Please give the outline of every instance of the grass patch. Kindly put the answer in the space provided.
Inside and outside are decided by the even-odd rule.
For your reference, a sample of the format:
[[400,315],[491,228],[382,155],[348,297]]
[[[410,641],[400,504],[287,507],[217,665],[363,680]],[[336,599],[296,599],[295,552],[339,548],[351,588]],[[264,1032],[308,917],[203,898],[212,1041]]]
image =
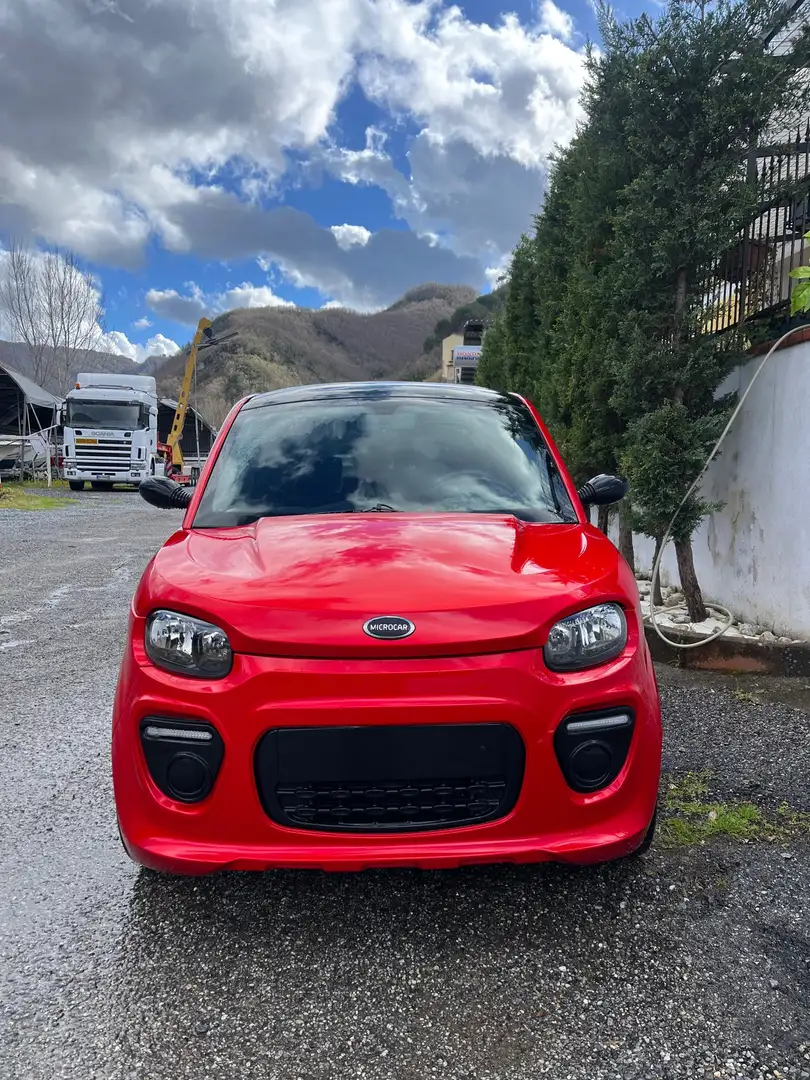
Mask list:
[[65,505],[65,499],[30,493],[18,485],[3,484],[0,490],[0,510],[10,509],[31,511],[40,510],[49,510],[61,508]]
[[753,693],[741,690],[736,690],[734,693],[735,700],[741,703],[750,704],[756,706],[760,706],[764,703]]
[[664,847],[690,846],[721,838],[749,842],[754,841],[782,843],[798,837],[810,837],[810,814],[796,811],[784,804],[779,809],[775,817],[769,817],[753,803],[710,801],[708,797],[711,772],[689,772],[678,779],[670,780],[662,804],[664,815],[660,828],[660,839]]

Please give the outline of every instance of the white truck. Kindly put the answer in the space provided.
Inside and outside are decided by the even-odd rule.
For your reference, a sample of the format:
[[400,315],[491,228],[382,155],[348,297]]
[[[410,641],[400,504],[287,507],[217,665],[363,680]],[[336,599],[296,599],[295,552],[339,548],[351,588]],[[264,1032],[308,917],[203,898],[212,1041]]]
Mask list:
[[97,373],[79,373],[74,389],[67,394],[63,416],[64,450],[64,475],[72,491],[82,490],[87,482],[96,490],[109,490],[115,484],[138,485],[146,476],[164,473],[158,449],[158,401],[155,377]]

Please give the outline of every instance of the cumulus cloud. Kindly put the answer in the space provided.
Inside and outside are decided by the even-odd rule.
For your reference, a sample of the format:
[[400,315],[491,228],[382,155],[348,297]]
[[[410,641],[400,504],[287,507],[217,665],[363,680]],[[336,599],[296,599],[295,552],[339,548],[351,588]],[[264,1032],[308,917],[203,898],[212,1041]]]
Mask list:
[[[336,283],[336,299],[383,302],[388,285],[378,290],[374,278],[382,252],[401,263],[405,288],[424,278],[476,281],[484,266],[448,258],[447,248],[493,265],[489,252],[509,250],[539,197],[545,160],[554,143],[567,141],[574,129],[583,74],[583,53],[570,46],[571,18],[550,0],[543,0],[535,26],[507,15],[497,27],[474,24],[456,7],[429,0],[184,0],[148,3],[132,0],[18,0],[0,7],[0,99],[14,105],[0,111],[0,228],[62,244],[102,264],[136,267],[153,236],[169,250],[222,259],[235,247],[253,257],[266,252],[296,281],[307,284]],[[282,190],[291,151],[301,160],[318,155],[325,146],[330,170],[351,182],[380,184],[415,231],[434,241],[416,247],[402,230],[372,237],[320,229],[309,215],[285,218],[263,208],[268,197]],[[338,105],[356,82],[372,102],[415,125],[418,135],[410,152],[411,176],[404,176],[385,153],[379,130],[358,157],[331,146],[329,137]],[[227,215],[255,229],[232,244],[221,229]],[[469,207],[482,207],[488,195],[493,235],[484,237],[486,223],[476,226]],[[201,57],[216,58],[200,74]]]
[[561,9],[551,0],[542,0],[540,7],[540,28],[567,41],[572,38],[574,30],[573,20],[569,14]]
[[344,224],[332,226],[330,230],[334,236],[339,246],[342,250],[348,250],[355,245],[365,246],[370,240],[372,233],[364,227],[357,225]]
[[221,292],[206,295],[195,282],[187,282],[186,287],[188,291],[184,296],[173,289],[165,290],[150,289],[146,295],[146,302],[152,311],[163,318],[186,325],[196,325],[200,318],[239,308],[253,308],[273,306],[295,307],[293,303],[277,296],[269,286],[245,282]]
[[144,316],[135,321],[132,325],[137,329],[146,329],[151,327],[152,323],[148,318]]
[[223,189],[208,188],[198,193],[198,198],[175,210],[176,225],[191,241],[197,254],[209,259],[236,260],[248,257],[258,250],[269,255],[287,277],[297,285],[312,285],[324,294],[358,310],[379,308],[394,301],[416,283],[433,280],[453,284],[482,284],[483,270],[477,259],[461,257],[444,247],[435,247],[412,232],[385,228],[374,233],[365,245],[342,250],[330,229],[317,225],[309,215],[286,205],[269,210],[243,203]]
[[132,343],[122,331],[110,331],[102,336],[100,350],[125,357],[140,364],[150,356],[171,356],[178,352],[180,347],[177,343],[160,333],[153,336],[144,344]]

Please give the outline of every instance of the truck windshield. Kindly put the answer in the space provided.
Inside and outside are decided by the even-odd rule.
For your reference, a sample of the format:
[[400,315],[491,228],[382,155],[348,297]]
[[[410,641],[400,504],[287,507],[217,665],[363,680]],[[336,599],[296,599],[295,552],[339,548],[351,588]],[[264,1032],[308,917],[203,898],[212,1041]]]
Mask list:
[[228,434],[204,492],[193,524],[196,529],[245,525],[265,516],[387,511],[509,514],[530,522],[576,522],[576,513],[541,433],[528,410],[519,403],[503,399],[465,401],[437,398],[378,397],[369,399],[348,396],[344,398],[249,406],[240,412]]
[[147,406],[137,402],[121,402],[98,400],[68,399],[67,405],[66,426],[73,428],[102,428],[121,431],[145,428],[149,423],[149,411]]

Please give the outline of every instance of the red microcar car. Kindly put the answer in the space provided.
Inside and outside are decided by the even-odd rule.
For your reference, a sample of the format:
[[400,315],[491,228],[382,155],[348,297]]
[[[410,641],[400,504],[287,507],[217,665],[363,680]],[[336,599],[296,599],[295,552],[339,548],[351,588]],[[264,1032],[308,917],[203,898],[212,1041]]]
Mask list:
[[602,862],[647,849],[654,829],[662,740],[657,683],[645,639],[635,578],[610,540],[588,523],[583,505],[614,502],[626,492],[623,480],[600,475],[578,492],[533,406],[517,396],[450,384],[372,383],[285,389],[248,398],[233,409],[194,491],[161,477],[144,481],[140,492],[152,504],[186,511],[181,525],[150,562],[136,590],[114,710],[111,760],[120,833],[131,858],[153,869],[185,874],[276,868],[450,867],[484,862]]

